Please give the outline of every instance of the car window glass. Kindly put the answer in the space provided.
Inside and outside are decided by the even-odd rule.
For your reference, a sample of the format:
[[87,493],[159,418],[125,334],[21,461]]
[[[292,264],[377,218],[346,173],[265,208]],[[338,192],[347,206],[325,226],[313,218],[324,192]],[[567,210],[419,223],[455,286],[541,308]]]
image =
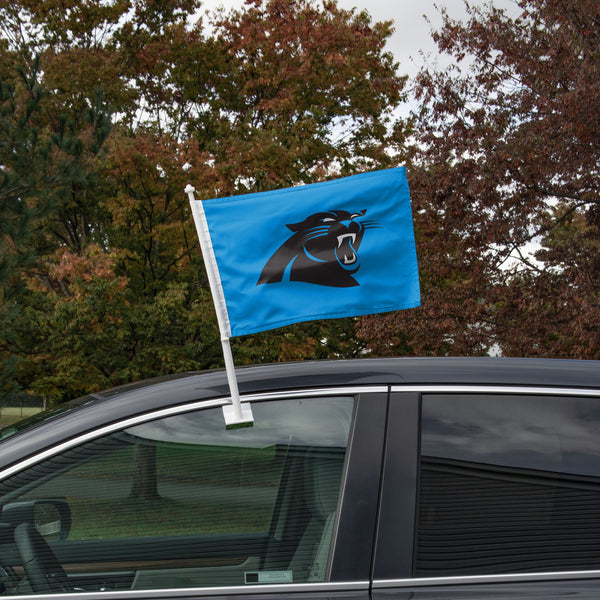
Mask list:
[[597,569],[600,562],[600,524],[597,517],[600,506],[600,402],[596,398],[571,397],[488,395],[427,395],[423,397],[418,522],[415,572],[419,576],[505,573],[516,572]]
[[[116,432],[65,452],[0,483],[1,503],[0,538],[3,526],[16,528],[15,543],[0,544],[0,563],[18,574],[24,559],[22,544],[45,546],[36,537],[40,531],[49,541],[49,550],[39,550],[56,558],[55,573],[43,573],[41,583],[25,569],[25,579],[16,575],[6,583],[9,593],[48,593],[78,589],[89,591],[295,583],[325,581],[353,409],[353,398],[341,397],[260,402],[253,404],[254,427],[226,429],[221,408],[211,408],[164,418]],[[33,522],[27,532],[21,522]]]

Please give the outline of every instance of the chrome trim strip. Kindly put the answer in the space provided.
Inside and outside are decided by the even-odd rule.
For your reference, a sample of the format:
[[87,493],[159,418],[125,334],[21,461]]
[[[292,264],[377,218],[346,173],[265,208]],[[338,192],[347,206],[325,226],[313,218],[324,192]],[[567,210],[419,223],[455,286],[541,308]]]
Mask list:
[[548,387],[536,387],[524,385],[506,385],[508,386],[479,384],[477,385],[465,384],[457,385],[433,384],[421,385],[407,384],[406,386],[395,384],[391,386],[391,392],[412,392],[435,393],[471,393],[506,394],[533,395],[567,395],[600,397],[600,389],[591,389]]
[[531,573],[458,576],[424,577],[420,578],[389,580],[375,580],[372,585],[373,589],[405,588],[458,585],[466,585],[496,583],[527,582],[584,579],[600,579],[600,570],[589,571],[566,571]]
[[249,394],[242,396],[245,402],[249,402],[276,399],[282,399],[312,397],[319,397],[325,395],[353,395],[361,393],[375,393],[382,392],[387,393],[389,389],[389,385],[368,385],[362,386],[358,385],[350,386],[342,386],[295,390],[289,390],[273,392],[265,392],[257,394]]
[[[195,410],[222,406],[231,402],[231,398],[227,396],[216,399],[206,399],[144,413],[119,421],[104,426],[71,439],[47,449],[0,471],[0,481],[20,471],[68,449],[119,430],[142,424],[155,419],[181,414]],[[254,402],[278,399],[317,397],[325,395],[352,395],[360,393],[387,392],[388,386],[380,385],[376,386],[363,386],[322,388],[305,390],[296,390],[242,395],[241,400],[245,402]]]
[[264,594],[282,593],[286,594],[308,592],[322,592],[327,593],[341,591],[367,591],[369,587],[369,581],[357,581],[353,582],[331,582],[272,585],[255,585],[224,587],[185,588],[168,589],[122,590],[94,592],[82,592],[58,594],[23,594],[2,596],[6,598],[17,598],[21,600],[57,600],[57,598],[83,598],[91,600],[113,600],[117,597],[126,599],[151,598],[161,599],[166,598],[181,598],[210,596]]

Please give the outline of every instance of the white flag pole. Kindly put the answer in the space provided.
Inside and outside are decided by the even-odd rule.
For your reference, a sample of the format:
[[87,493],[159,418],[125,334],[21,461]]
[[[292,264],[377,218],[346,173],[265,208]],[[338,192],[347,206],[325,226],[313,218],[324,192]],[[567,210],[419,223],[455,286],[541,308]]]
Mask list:
[[213,250],[207,221],[201,201],[196,201],[194,196],[195,188],[189,184],[185,189],[185,193],[188,195],[200,243],[217,317],[227,376],[231,397],[231,405],[222,407],[227,427],[242,427],[253,424],[253,419],[250,404],[241,404],[230,343],[231,331],[224,294],[216,261]]

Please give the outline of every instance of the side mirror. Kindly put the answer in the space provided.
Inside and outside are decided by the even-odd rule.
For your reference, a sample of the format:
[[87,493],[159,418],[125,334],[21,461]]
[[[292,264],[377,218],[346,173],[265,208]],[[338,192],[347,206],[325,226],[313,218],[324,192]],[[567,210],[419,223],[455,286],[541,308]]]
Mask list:
[[71,513],[68,503],[63,500],[53,499],[38,499],[9,503],[3,506],[0,515],[0,524],[8,524],[14,528],[21,523],[25,522],[32,523],[46,541],[66,540],[71,527]]

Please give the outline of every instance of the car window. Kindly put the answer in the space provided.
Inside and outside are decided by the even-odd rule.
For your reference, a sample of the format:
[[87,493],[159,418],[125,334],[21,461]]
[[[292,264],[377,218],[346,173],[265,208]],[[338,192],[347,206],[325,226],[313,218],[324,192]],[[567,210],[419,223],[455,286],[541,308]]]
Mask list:
[[[8,592],[35,593],[81,590],[85,591],[298,583],[325,581],[354,403],[350,396],[260,402],[253,404],[254,426],[227,430],[221,408],[211,408],[162,418],[104,436],[49,459],[0,483],[0,530],[14,528],[14,542],[7,532],[7,543],[0,546],[0,562],[11,575],[7,583]],[[39,577],[27,570],[27,551],[41,565]],[[24,562],[25,578],[18,578]]]
[[482,574],[597,569],[600,564],[600,519],[600,399],[577,397],[475,395],[429,395],[423,397],[418,520],[415,572],[419,576]]

